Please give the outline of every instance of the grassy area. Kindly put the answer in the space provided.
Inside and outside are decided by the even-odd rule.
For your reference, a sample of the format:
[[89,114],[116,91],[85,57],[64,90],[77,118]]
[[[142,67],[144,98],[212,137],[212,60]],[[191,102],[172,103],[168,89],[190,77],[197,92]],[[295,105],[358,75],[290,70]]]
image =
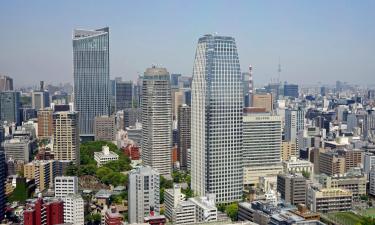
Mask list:
[[331,213],[327,214],[327,217],[333,221],[343,225],[354,225],[358,224],[361,220],[361,216],[359,216],[351,212],[338,212],[334,213]]
[[361,214],[365,216],[367,216],[375,218],[375,208],[371,208],[361,211]]

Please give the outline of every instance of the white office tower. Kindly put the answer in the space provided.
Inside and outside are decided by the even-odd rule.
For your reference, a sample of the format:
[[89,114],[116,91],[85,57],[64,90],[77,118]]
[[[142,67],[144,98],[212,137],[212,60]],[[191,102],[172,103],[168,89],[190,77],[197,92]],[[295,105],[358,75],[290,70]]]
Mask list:
[[305,114],[303,110],[301,109],[286,109],[285,112],[285,140],[291,142],[296,143],[297,145],[297,151],[299,151],[297,140],[297,138],[298,132],[304,129],[304,120]]
[[282,171],[281,158],[282,132],[282,122],[280,116],[272,116],[268,113],[251,113],[243,116],[243,162],[244,166],[243,168],[244,172],[243,181],[245,186],[256,186],[259,182],[259,177],[271,175],[275,175]]
[[138,167],[132,170],[129,174],[128,199],[128,213],[129,223],[144,223],[144,217],[149,216],[152,211],[158,216],[160,212],[159,179],[159,173],[148,166],[144,167]]
[[147,69],[143,76],[142,97],[142,158],[144,165],[149,166],[156,170],[163,175],[171,175],[172,165],[171,153],[172,147],[172,116],[171,93],[169,73],[165,68],[152,67]]
[[78,194],[78,177],[74,176],[56,176],[54,182],[54,189],[55,187],[54,193],[55,191],[55,197],[59,198],[64,197],[68,195],[72,195]]
[[199,196],[203,196],[210,193],[216,195],[217,202],[221,203],[237,201],[242,199],[243,184],[242,147],[243,88],[242,85],[242,79],[236,45],[234,38],[220,36],[206,35],[199,39],[194,62],[192,86],[191,127],[191,182],[193,191]]
[[79,195],[77,194],[73,195],[71,194],[62,198],[64,206],[64,222],[66,223],[70,223],[73,225],[84,225],[84,202],[83,198]]

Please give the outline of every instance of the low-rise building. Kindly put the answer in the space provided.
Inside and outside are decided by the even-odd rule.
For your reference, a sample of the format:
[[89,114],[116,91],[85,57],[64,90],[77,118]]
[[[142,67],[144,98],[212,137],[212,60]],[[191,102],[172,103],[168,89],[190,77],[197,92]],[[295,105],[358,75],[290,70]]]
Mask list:
[[326,188],[340,188],[348,190],[352,192],[353,194],[353,198],[355,199],[359,199],[361,195],[366,195],[366,190],[367,176],[365,175],[352,175],[348,174],[345,176],[339,177],[321,176],[319,180],[320,183]]
[[314,171],[314,167],[313,163],[309,162],[309,161],[297,159],[297,157],[293,156],[289,158],[289,160],[281,162],[283,163],[283,167],[284,173],[301,173],[305,172],[312,176]]
[[348,211],[352,209],[353,195],[351,191],[339,188],[322,188],[312,185],[308,187],[306,202],[307,200],[307,205],[311,211],[316,212],[322,213],[326,213],[338,211]]
[[217,221],[217,209],[215,205],[215,200],[214,195],[210,195],[202,197],[191,198],[187,200],[185,199],[185,195],[181,193],[181,188],[179,185],[175,185],[172,189],[165,190],[165,214],[167,218],[175,224],[193,224],[197,223]]
[[115,152],[110,151],[108,146],[102,146],[102,151],[100,152],[94,152],[94,158],[97,163],[98,168],[99,167],[111,161],[118,160],[119,157],[118,154],[114,153]]

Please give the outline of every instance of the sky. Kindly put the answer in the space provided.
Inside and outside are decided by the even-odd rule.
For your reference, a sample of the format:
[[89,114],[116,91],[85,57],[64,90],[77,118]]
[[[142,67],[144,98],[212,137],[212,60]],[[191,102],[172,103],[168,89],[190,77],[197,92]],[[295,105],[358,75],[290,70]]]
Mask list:
[[168,68],[169,73],[179,73],[191,77],[196,46],[199,37],[208,33],[235,37],[242,70],[245,72],[250,64],[254,67],[253,74],[256,86],[278,79],[277,69],[280,58],[281,70],[280,80],[300,84],[333,83],[337,80],[358,84],[375,84],[375,1],[313,0],[282,0],[251,1],[247,0],[197,0],[181,1],[167,0],[99,1],[91,0],[83,1],[73,0],[55,1],[1,0],[0,5],[0,74],[7,75],[14,79],[15,86],[37,85],[40,80],[55,84],[73,81],[72,62],[72,33],[75,28],[94,29],[110,26],[110,73],[112,78],[121,77],[125,80],[133,80],[147,68],[154,64]]

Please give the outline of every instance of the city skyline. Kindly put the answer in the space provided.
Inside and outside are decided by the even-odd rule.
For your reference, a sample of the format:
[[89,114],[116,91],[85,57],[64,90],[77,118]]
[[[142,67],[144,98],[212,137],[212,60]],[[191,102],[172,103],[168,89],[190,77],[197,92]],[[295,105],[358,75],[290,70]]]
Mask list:
[[[374,75],[375,67],[372,63],[375,46],[373,42],[375,32],[370,28],[374,26],[375,16],[372,12],[375,7],[375,2],[362,0],[360,4],[339,1],[325,2],[297,2],[285,1],[281,3],[276,1],[264,2],[257,1],[232,3],[221,1],[198,4],[195,0],[184,5],[173,2],[161,3],[143,3],[125,2],[117,4],[100,3],[89,6],[90,13],[83,15],[77,13],[88,5],[83,2],[50,3],[43,1],[32,3],[3,2],[0,12],[0,27],[5,30],[0,43],[0,73],[12,77],[19,86],[44,79],[47,83],[72,82],[73,78],[71,46],[71,36],[74,28],[94,29],[109,26],[111,30],[110,49],[111,78],[120,76],[127,80],[133,80],[152,64],[168,68],[171,73],[181,73],[186,76],[192,76],[193,55],[197,37],[210,33],[233,36],[238,44],[242,72],[247,72],[247,67],[252,63],[254,70],[254,85],[264,84],[278,78],[278,69],[279,57],[282,70],[280,80],[300,84],[333,83],[338,80],[361,84],[371,84],[369,80]],[[226,19],[221,18],[220,11],[227,14]]]

